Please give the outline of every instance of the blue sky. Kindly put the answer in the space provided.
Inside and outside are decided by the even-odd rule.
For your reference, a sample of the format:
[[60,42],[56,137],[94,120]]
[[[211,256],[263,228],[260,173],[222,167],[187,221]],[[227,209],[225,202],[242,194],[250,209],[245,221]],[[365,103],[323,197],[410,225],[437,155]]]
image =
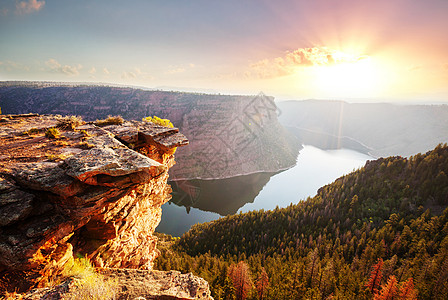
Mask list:
[[0,80],[39,80],[85,82],[103,82],[150,87],[182,87],[194,90],[210,90],[222,93],[256,94],[261,91],[282,99],[331,98],[361,98],[419,100],[448,100],[448,1],[439,0],[417,1],[410,0],[378,1],[341,0],[293,1],[246,0],[206,1],[133,1],[3,0],[0,4]]

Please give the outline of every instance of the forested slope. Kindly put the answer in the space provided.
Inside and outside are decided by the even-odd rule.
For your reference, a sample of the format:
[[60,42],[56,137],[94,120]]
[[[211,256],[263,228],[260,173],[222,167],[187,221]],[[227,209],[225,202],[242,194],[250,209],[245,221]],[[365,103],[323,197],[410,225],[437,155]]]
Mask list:
[[[316,196],[286,208],[269,211],[258,211],[226,217],[213,222],[197,225],[174,243],[168,236],[156,265],[162,269],[175,268],[186,272],[191,271],[209,280],[215,299],[251,298],[256,299],[324,299],[333,297],[337,299],[383,299],[387,293],[395,295],[397,299],[439,299],[445,299],[448,289],[448,210],[444,210],[448,203],[448,150],[447,145],[440,145],[432,151],[409,158],[392,157],[369,162],[364,167],[321,188]],[[243,282],[247,281],[247,290],[244,294],[244,285],[237,285],[234,281]],[[235,278],[234,268],[240,270],[240,278]],[[263,284],[263,279],[268,276],[268,284]],[[250,266],[246,271],[244,264]]]

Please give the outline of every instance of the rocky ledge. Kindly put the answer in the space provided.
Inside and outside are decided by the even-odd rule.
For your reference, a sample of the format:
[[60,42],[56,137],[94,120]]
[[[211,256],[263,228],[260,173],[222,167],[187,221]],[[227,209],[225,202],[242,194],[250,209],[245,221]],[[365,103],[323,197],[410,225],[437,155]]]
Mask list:
[[[167,271],[124,269],[99,269],[104,280],[112,280],[114,283],[113,299],[122,300],[129,300],[170,299],[187,300],[191,299],[200,300],[207,300],[212,299],[210,293],[208,283],[203,279],[195,276],[190,273],[186,274],[182,274],[177,271]],[[34,289],[20,296],[26,300],[38,300],[42,299],[49,300],[55,300],[64,299],[64,296],[72,294],[76,289],[76,285],[80,280],[76,278],[71,278],[60,284],[47,288],[40,288]]]
[[123,268],[151,270],[158,253],[156,247],[157,239],[153,233],[161,218],[161,205],[170,199],[171,187],[167,184],[168,169],[174,165],[174,154],[176,147],[188,144],[188,140],[175,128],[169,128],[146,122],[125,122],[121,120],[99,123],[86,123],[75,117],[30,114],[26,115],[6,115],[0,117],[0,291],[12,290],[21,291],[43,286],[48,282],[59,276],[73,264],[74,256],[81,255],[87,257],[95,266],[103,268]]

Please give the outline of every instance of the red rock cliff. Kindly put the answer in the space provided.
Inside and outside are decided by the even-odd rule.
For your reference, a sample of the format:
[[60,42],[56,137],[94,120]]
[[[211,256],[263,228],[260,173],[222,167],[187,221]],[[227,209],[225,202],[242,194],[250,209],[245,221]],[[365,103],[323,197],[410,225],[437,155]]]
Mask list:
[[[76,254],[86,255],[97,267],[151,269],[158,252],[156,248],[157,239],[153,233],[161,218],[161,205],[170,199],[170,188],[167,184],[168,170],[174,163],[173,153],[176,147],[186,145],[189,141],[175,128],[168,128],[145,122],[126,122],[122,124],[99,127],[93,124],[76,124],[76,120],[54,116],[24,115],[0,117],[0,290],[15,289],[23,290],[41,285],[46,281],[59,274],[72,263]],[[51,127],[58,127],[60,134],[53,138],[46,132]]]
[[273,98],[261,93],[257,96],[221,95],[160,91],[151,91],[132,88],[103,86],[76,85],[69,83],[21,82],[0,82],[0,100],[4,112],[13,113],[30,112],[60,114],[78,114],[87,120],[92,120],[118,114],[130,120],[140,120],[144,117],[155,115],[162,118],[170,119],[189,138],[190,146],[179,149],[176,157],[177,163],[170,171],[170,180],[215,179],[221,179],[264,172],[279,172],[295,165],[300,145],[299,141],[279,124],[277,116],[280,112]]

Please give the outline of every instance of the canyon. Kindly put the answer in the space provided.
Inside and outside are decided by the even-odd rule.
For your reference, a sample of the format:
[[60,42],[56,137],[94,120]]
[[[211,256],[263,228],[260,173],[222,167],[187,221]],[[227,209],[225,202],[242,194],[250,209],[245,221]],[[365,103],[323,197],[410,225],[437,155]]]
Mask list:
[[128,120],[140,120],[145,117],[154,115],[171,121],[190,141],[189,147],[179,149],[176,155],[177,164],[170,169],[170,180],[213,179],[220,179],[263,172],[276,172],[287,169],[294,165],[300,148],[299,141],[278,122],[277,116],[278,110],[273,98],[262,93],[252,96],[226,95],[217,95],[137,89],[138,88],[38,82],[0,82],[0,106],[5,114],[37,113],[44,114],[79,115],[90,122],[111,115],[119,115]]
[[278,121],[297,137],[303,144],[312,145],[322,149],[334,149],[347,148],[376,157],[399,156],[408,156],[426,152],[434,148],[440,143],[445,143],[448,139],[448,105],[415,105],[379,103],[350,103],[343,101],[306,100],[302,101],[286,101],[277,103],[280,113]]

